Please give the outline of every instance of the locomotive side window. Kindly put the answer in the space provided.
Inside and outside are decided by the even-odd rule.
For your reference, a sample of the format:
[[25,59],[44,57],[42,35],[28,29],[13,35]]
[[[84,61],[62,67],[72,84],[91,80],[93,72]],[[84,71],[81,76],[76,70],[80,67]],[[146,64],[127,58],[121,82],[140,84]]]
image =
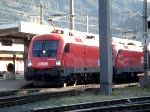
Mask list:
[[56,40],[46,40],[42,41],[35,41],[33,45],[33,57],[55,57],[57,55],[58,41]]
[[65,46],[64,51],[64,53],[68,53],[69,51],[69,45],[68,42]]

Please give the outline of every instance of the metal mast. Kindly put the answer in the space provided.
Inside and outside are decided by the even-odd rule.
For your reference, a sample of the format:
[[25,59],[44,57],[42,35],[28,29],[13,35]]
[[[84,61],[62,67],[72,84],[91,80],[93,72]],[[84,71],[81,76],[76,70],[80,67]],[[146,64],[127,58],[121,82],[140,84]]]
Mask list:
[[99,30],[100,40],[99,38],[100,42],[99,41],[100,45],[100,91],[105,94],[111,94],[112,92],[112,52],[111,35],[111,8],[112,4],[111,1],[113,0],[98,0],[99,4]]
[[148,46],[147,48],[148,41],[147,43],[148,36],[147,27],[148,29],[147,17],[148,19],[147,12],[147,0],[144,0],[143,7],[143,31],[144,45],[144,81],[146,84],[149,80],[148,71],[149,66],[148,63]]
[[43,8],[46,6],[43,6],[42,2],[39,7],[40,7],[40,24],[43,24]]
[[86,22],[87,28],[86,30],[88,34],[89,30],[89,26],[88,28],[89,25],[88,22],[89,24],[88,20],[89,22],[88,18],[88,14],[86,17],[87,24]]
[[74,0],[70,0],[70,30],[74,30]]

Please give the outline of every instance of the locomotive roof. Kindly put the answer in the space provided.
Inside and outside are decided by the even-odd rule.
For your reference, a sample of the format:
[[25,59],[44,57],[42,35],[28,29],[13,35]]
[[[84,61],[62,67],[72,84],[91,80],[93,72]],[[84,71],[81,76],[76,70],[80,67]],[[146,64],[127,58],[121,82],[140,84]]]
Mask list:
[[129,45],[138,46],[142,46],[141,42],[139,41],[126,39],[114,37],[112,37],[112,42],[124,45]]
[[81,44],[93,46],[99,46],[98,35],[93,35],[81,32],[78,32],[74,31],[76,32],[72,32],[68,31],[70,32],[65,32],[61,30],[56,30],[51,33],[49,34],[44,34],[35,36],[33,39],[33,40],[46,39],[50,37],[50,36],[55,38],[56,39],[63,39],[65,43],[72,43]]
[[[35,37],[39,38],[37,37],[42,37],[43,39],[43,36],[55,36],[55,38],[61,38],[65,41],[64,42],[68,43],[72,43],[81,44],[93,46],[99,46],[99,36],[98,34],[94,34],[85,32],[74,31],[68,30],[56,30],[52,31],[52,32],[53,33],[40,35],[34,37],[35,39]],[[114,37],[112,37],[112,44],[122,45],[125,46],[138,47],[142,47],[142,43],[139,41],[126,39]]]
[[143,48],[140,41],[125,39],[113,37],[112,39],[112,43],[113,45],[117,45],[116,49],[119,50],[127,50],[134,51],[138,51],[142,52],[143,50]]

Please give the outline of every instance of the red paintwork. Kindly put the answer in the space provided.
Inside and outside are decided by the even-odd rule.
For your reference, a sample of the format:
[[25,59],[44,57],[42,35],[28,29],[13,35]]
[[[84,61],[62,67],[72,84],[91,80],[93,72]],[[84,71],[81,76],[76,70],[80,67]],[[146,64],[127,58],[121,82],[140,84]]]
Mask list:
[[[34,38],[33,39],[30,44],[29,49],[30,47],[29,51],[29,55],[28,56],[31,61],[32,59],[32,67],[38,68],[42,68],[40,69],[45,68],[50,68],[54,66],[55,66],[56,60],[56,59],[60,59],[62,50],[62,46],[61,48],[62,44],[62,42],[60,41],[59,45],[58,54],[56,58],[52,58],[42,57],[43,58],[32,57],[32,54],[33,44],[35,40],[58,40],[62,40],[59,35],[53,34],[49,35],[51,34],[46,34],[48,35],[41,35],[37,36]],[[39,66],[38,63],[41,62],[48,62],[48,66]]]
[[63,62],[63,66],[76,67],[98,67],[99,53],[98,45],[97,47],[95,46],[90,46],[78,44],[70,44],[70,52],[68,53],[64,53],[62,57]]
[[143,54],[143,52],[132,51],[126,50],[120,50],[121,55],[117,58],[116,58],[115,62],[116,60],[116,66],[114,67],[119,68],[142,68],[143,66],[142,60]]
[[[32,60],[32,67],[44,69],[46,68],[50,68],[56,66],[56,60],[62,60],[61,66],[72,67],[98,67],[99,65],[99,45],[96,43],[100,43],[96,40],[92,39],[85,39],[71,36],[63,34],[51,33],[53,34],[47,34],[43,35],[35,36],[31,42],[29,49],[29,54],[28,59],[31,60]],[[135,46],[117,43],[113,42],[113,53],[114,67],[119,68],[141,68],[143,67],[143,63],[141,62],[143,57],[143,53],[141,50],[142,48],[138,46]],[[58,50],[57,55],[57,57],[53,58],[36,58],[32,57],[32,50],[33,42],[36,40],[59,40]],[[70,52],[68,53],[64,53],[64,47],[66,43],[69,43],[70,48]],[[38,66],[39,61],[40,62],[48,62],[48,66]],[[120,54],[120,56],[117,55],[119,50]]]
[[[142,70],[143,66],[143,59],[144,55],[142,47],[139,45],[128,45],[121,44],[115,43],[114,46],[114,58],[115,68],[125,68],[123,69],[130,68],[141,68]],[[136,40],[135,43],[133,40],[133,44],[134,43],[136,44]],[[139,42],[137,43],[139,44]]]
[[[50,68],[54,66],[56,66],[56,60],[62,60],[62,62],[61,66],[74,67],[98,67],[99,54],[98,43],[97,46],[91,45],[91,44],[92,41],[94,45],[95,44],[99,42],[95,40],[91,41],[91,39],[86,39],[86,42],[84,38],[79,38],[67,35],[59,34],[44,34],[46,35],[41,35],[34,37],[32,41],[31,42],[29,49],[29,54],[28,59],[31,60],[32,60],[32,67],[39,68]],[[57,55],[57,57],[53,58],[45,58],[47,57],[38,58],[32,57],[32,50],[33,44],[35,40],[59,40],[58,50]],[[70,52],[68,53],[64,53],[64,47],[66,43],[69,43],[70,48]],[[48,66],[38,66],[39,61],[40,62],[48,62]],[[90,44],[86,44],[89,43],[91,43]]]

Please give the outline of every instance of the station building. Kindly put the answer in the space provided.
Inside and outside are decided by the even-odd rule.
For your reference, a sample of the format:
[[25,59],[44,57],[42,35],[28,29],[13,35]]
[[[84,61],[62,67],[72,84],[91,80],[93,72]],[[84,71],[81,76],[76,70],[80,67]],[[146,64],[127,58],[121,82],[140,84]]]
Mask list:
[[9,73],[8,67],[10,64],[10,62],[13,66],[13,71],[12,69],[13,74],[24,74],[25,70],[26,71],[28,55],[28,50],[31,39],[36,35],[41,34],[50,34],[53,29],[53,27],[46,25],[42,25],[28,22],[18,21],[18,22],[6,24],[1,24],[0,27],[0,75],[5,73]]
[[0,72],[3,73],[7,73],[8,71],[8,69],[7,68],[9,63],[12,63],[13,64],[15,69],[14,72],[17,74],[23,74],[24,72],[24,58],[23,60],[24,45],[22,44],[13,44],[10,46],[2,45],[0,42]]

